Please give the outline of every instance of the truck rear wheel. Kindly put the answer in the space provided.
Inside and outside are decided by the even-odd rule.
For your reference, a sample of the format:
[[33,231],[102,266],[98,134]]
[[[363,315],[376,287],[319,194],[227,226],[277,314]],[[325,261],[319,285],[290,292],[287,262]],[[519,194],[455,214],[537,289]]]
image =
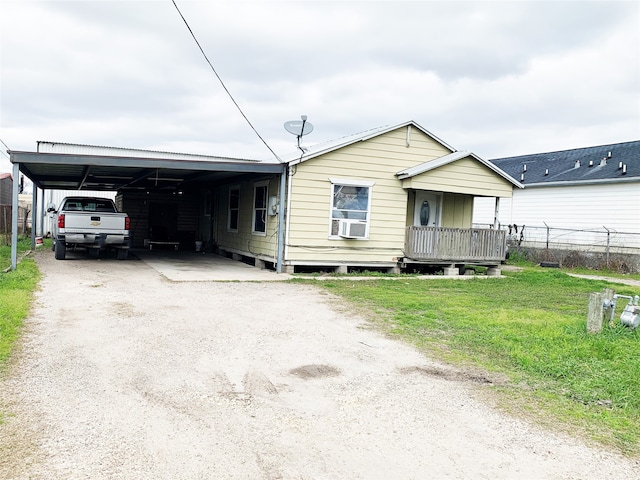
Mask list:
[[55,257],[56,260],[64,260],[66,256],[66,245],[63,241],[57,240],[55,243],[54,247]]

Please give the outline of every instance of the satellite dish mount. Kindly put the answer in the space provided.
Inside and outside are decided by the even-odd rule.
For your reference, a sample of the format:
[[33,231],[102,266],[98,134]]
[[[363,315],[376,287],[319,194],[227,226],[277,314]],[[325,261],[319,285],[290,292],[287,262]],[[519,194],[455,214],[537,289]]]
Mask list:
[[308,134],[313,131],[313,125],[309,122],[307,122],[307,118],[306,114],[301,116],[301,121],[288,121],[284,123],[284,127],[290,134],[296,135],[297,139],[297,146],[304,154],[304,150],[300,144],[301,137]]

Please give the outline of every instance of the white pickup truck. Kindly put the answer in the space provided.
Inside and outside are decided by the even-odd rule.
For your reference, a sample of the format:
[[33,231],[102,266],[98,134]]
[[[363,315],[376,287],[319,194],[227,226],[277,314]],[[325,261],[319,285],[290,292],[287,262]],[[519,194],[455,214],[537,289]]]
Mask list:
[[98,256],[100,252],[111,248],[117,250],[117,258],[123,260],[127,258],[130,241],[129,231],[130,225],[130,219],[126,213],[119,213],[111,199],[103,198],[73,196],[64,198],[57,210],[52,204],[47,209],[53,216],[52,225],[53,249],[56,259],[61,260],[65,259],[67,249],[80,247],[87,249],[91,255]]

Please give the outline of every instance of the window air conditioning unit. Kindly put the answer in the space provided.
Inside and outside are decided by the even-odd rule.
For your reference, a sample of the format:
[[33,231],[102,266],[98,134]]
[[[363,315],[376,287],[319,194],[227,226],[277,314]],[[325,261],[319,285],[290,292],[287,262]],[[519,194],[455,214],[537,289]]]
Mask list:
[[346,238],[362,239],[367,237],[367,222],[348,220],[339,220],[339,236]]

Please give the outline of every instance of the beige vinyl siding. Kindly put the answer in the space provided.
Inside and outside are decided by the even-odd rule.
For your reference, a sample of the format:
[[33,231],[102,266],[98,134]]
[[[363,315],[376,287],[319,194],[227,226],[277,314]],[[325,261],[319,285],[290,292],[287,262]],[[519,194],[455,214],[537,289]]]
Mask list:
[[468,195],[453,194],[445,193],[443,199],[442,217],[441,224],[442,227],[458,228],[471,228],[473,215],[473,206],[474,200],[472,196]]
[[[218,190],[217,205],[216,239],[218,246],[224,250],[261,257],[277,258],[277,237],[278,215],[266,215],[266,235],[253,234],[252,230],[254,191],[254,185],[268,179],[261,178],[228,185]],[[235,186],[240,186],[238,232],[228,232],[229,189]],[[278,196],[279,178],[269,179],[267,197]]]
[[513,185],[505,179],[499,176],[489,168],[469,158],[465,158],[417,176],[403,180],[403,187],[419,190],[428,190],[493,197],[512,197]]
[[[351,145],[298,165],[292,180],[288,243],[286,261],[298,261],[391,262],[403,255],[404,235],[407,219],[407,203],[408,193],[396,177],[398,171],[450,153],[447,149],[416,129],[412,128],[411,147],[406,146],[406,127],[368,140]],[[369,239],[365,240],[330,238],[330,227],[332,188],[330,178],[375,182],[370,191],[371,201]]]

